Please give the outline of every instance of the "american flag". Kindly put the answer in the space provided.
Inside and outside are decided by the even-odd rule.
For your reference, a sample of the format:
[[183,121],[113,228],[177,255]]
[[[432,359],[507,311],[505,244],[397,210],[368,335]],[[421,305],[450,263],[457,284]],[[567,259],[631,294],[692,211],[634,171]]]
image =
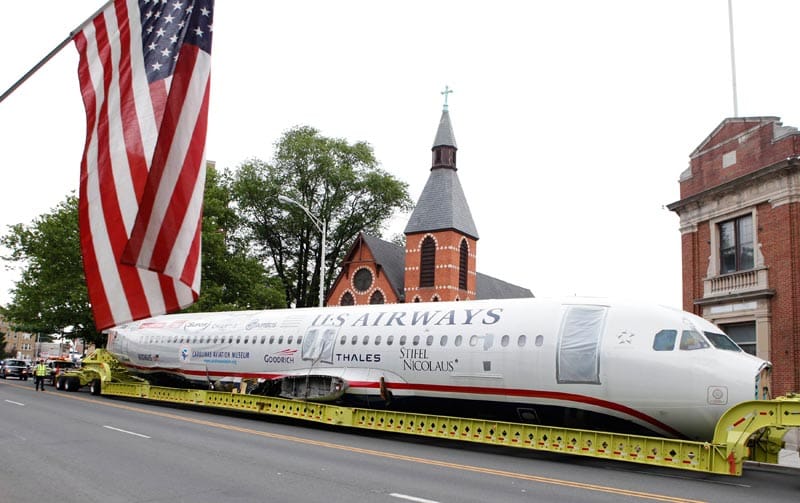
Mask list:
[[82,251],[90,301],[98,330],[186,307],[198,298],[200,286],[200,238],[205,171],[205,143],[208,109],[213,0],[113,0],[73,38],[80,57],[78,72],[80,87],[86,111],[87,135],[81,167],[79,214]]

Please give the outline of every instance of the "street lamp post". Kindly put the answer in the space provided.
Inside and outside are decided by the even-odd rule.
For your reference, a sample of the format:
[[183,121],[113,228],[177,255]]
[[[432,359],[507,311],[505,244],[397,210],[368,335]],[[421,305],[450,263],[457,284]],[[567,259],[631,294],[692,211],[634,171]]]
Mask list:
[[320,307],[324,307],[324,289],[325,275],[326,239],[326,225],[324,219],[319,219],[313,216],[309,210],[304,205],[293,199],[283,195],[278,196],[279,201],[286,203],[295,205],[302,209],[321,233],[321,255],[320,274],[319,297],[319,303]]

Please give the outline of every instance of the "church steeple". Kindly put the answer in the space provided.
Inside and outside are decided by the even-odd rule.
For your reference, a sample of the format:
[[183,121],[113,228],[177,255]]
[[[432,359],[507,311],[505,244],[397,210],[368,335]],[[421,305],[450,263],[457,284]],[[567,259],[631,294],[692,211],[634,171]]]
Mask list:
[[457,147],[450,119],[448,108],[448,95],[453,92],[447,85],[442,93],[445,98],[441,118],[432,149],[432,165],[431,169],[446,168],[457,170],[456,163],[456,155]]
[[447,96],[453,91],[446,87],[442,93],[446,98],[432,149],[433,160],[428,180],[405,229],[406,247],[405,302],[440,300],[466,300],[475,298],[476,286],[476,247],[478,233],[457,174],[456,161],[456,144],[447,104]]

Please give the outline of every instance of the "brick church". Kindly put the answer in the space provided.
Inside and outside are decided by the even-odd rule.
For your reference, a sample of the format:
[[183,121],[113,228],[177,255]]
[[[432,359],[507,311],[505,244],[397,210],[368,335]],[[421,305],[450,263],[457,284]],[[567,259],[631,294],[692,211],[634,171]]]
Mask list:
[[326,297],[326,305],[349,305],[474,300],[478,299],[534,297],[530,290],[477,272],[476,264],[478,233],[458,177],[456,159],[457,148],[446,100],[432,149],[432,163],[428,180],[404,231],[406,239],[406,247],[361,233],[357,238],[344,258],[340,271]]

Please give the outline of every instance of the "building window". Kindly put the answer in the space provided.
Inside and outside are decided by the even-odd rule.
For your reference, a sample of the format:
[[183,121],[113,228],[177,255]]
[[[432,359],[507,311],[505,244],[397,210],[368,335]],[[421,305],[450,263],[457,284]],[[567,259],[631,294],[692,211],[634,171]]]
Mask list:
[[373,293],[370,297],[369,303],[372,304],[384,304],[384,298],[383,293],[377,290],[373,292]]
[[723,325],[719,325],[729,337],[740,346],[742,350],[753,355],[757,355],[756,330],[755,321],[751,322]]
[[469,252],[467,243],[466,239],[461,241],[460,249],[459,266],[459,289],[463,290],[467,290],[468,264],[468,258]]
[[372,286],[373,280],[373,274],[369,269],[365,268],[360,268],[355,274],[353,278],[353,285],[356,290],[361,293],[365,292]]
[[436,249],[436,245],[434,240],[431,236],[427,236],[422,242],[421,249],[420,276],[420,287],[433,287],[435,278],[434,276],[436,259],[435,255]]
[[354,298],[352,294],[348,291],[343,294],[341,298],[340,305],[343,306],[350,306],[354,305]]
[[749,214],[718,224],[720,241],[720,273],[724,274],[739,271],[754,269],[754,254],[753,231],[752,215]]

